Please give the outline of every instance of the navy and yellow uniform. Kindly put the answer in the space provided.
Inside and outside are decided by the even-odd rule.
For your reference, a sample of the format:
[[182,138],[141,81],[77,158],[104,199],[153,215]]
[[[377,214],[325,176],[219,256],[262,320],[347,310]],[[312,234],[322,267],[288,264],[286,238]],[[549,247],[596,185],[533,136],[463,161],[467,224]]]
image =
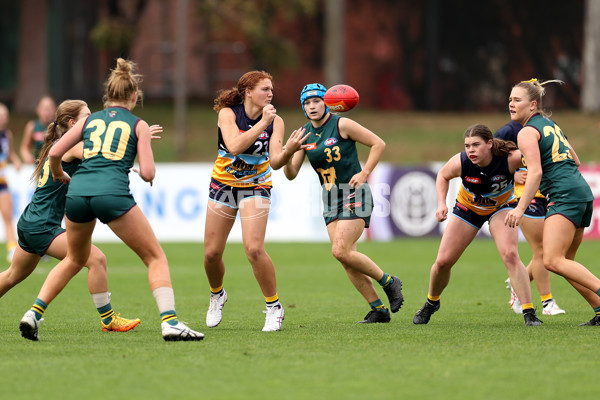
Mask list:
[[31,138],[33,149],[33,154],[36,161],[42,148],[44,143],[44,136],[47,129],[47,126],[42,125],[42,124],[38,119],[34,120],[34,125],[32,134]]
[[339,133],[339,121],[341,117],[331,114],[328,120],[321,126],[316,128],[309,121],[304,127],[307,132],[311,132],[309,138],[316,141],[309,144],[306,153],[313,169],[317,172],[322,186],[324,209],[323,215],[326,224],[338,219],[353,219],[360,218],[365,221],[365,227],[369,226],[373,203],[370,187],[367,182],[358,188],[352,188],[348,183],[354,175],[362,171],[357,153],[356,142],[350,139],[343,139]]
[[546,194],[548,199],[548,216],[558,213],[566,217],[579,227],[585,227],[590,226],[594,199],[591,189],[579,171],[571,154],[571,147],[563,133],[556,123],[549,118],[536,113],[525,125],[530,126],[537,130],[540,135],[539,144],[542,173],[540,191]]
[[509,169],[507,156],[502,157],[494,155],[490,164],[485,167],[480,167],[469,160],[465,151],[460,154],[461,160],[461,177],[462,183],[457,195],[456,204],[452,213],[478,229],[498,211],[509,207],[509,203],[515,199],[514,190],[514,175]]
[[128,109],[121,107],[111,107],[90,115],[84,125],[82,133],[84,148],[81,166],[72,177],[67,195],[66,212],[68,218],[76,222],[88,222],[96,218],[105,223],[112,221],[125,213],[136,204],[130,192],[129,183],[129,173],[137,154],[137,146],[138,140],[135,130],[140,118],[132,114]]
[[[32,199],[23,212],[17,224],[17,229],[19,244],[25,251],[39,255],[43,255],[55,237],[65,231],[61,226],[62,220],[64,215],[66,195],[69,186],[58,180],[53,181],[49,167],[49,161],[46,159],[39,178],[36,189],[33,195]],[[73,175],[81,163],[80,159],[69,162],[62,162],[62,167],[69,175]]]
[[8,158],[10,150],[10,140],[8,136],[6,131],[0,131],[0,193],[8,189],[8,186],[6,178],[4,174],[4,169],[8,163]]
[[[525,212],[523,216],[535,219],[545,218],[547,205],[546,197],[538,190]],[[497,130],[493,137],[512,142],[516,145],[519,145],[517,140],[519,131],[524,127],[521,124],[515,121],[511,121]],[[524,185],[516,182],[514,184],[514,189],[517,200],[510,205],[516,207],[524,189]],[[523,157],[523,167],[518,170],[526,170],[525,161]]]
[[[222,132],[218,127],[218,156],[211,175],[210,192],[209,199],[237,209],[240,201],[249,197],[261,197],[270,198],[270,192],[272,185],[272,171],[269,158],[269,142],[273,132],[273,123],[271,123],[258,137],[251,146],[240,154],[234,155],[230,153],[223,139]],[[236,116],[236,124],[241,134],[249,130],[261,120],[262,114],[257,120],[247,117],[243,103],[230,108]]]

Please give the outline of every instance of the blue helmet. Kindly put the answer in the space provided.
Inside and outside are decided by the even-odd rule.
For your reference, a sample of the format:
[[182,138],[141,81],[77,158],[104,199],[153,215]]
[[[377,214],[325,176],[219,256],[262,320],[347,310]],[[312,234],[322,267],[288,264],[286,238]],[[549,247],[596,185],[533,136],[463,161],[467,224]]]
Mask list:
[[[308,119],[308,115],[304,109],[304,101],[309,98],[318,97],[324,100],[324,96],[326,91],[327,91],[326,87],[319,83],[313,83],[307,85],[302,89],[300,99],[302,109]],[[329,112],[329,108],[326,104],[325,111],[324,116]]]

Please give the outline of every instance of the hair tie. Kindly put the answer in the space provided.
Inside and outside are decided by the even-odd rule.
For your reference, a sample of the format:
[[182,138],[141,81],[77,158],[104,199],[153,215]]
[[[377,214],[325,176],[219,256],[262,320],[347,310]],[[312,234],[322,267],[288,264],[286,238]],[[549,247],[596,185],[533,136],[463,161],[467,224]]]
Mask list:
[[537,78],[532,78],[532,79],[525,81],[521,81],[521,83],[534,83],[538,81]]

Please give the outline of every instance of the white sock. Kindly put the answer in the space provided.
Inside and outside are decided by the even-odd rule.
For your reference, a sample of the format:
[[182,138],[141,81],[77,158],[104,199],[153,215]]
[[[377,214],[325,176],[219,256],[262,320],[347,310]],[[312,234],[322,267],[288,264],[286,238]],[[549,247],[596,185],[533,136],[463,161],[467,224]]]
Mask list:
[[96,308],[100,308],[110,303],[110,297],[111,293],[109,292],[104,292],[102,293],[98,293],[92,294],[92,298],[96,307]]
[[160,313],[168,311],[175,311],[175,304],[174,293],[173,288],[169,287],[160,287],[155,289],[152,293],[155,298]]

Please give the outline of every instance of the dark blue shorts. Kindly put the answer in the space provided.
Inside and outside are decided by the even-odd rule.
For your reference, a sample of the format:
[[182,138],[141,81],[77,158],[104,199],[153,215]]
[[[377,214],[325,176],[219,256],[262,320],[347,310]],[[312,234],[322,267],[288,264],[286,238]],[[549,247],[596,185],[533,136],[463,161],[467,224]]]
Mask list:
[[[547,207],[548,202],[546,198],[535,197],[525,211],[523,216],[528,218],[537,219],[543,219],[546,217]],[[518,204],[519,200],[510,203],[511,208],[515,208]]]
[[209,199],[237,210],[241,202],[245,199],[255,197],[261,197],[270,200],[271,198],[271,186],[264,185],[260,185],[244,187],[233,187],[222,183],[212,178],[211,179],[209,190]]
[[452,214],[459,218],[470,225],[480,230],[485,222],[490,220],[492,216],[500,211],[505,210],[513,208],[507,203],[501,206],[495,211],[487,215],[480,215],[469,209],[465,206],[457,202],[455,203]]

